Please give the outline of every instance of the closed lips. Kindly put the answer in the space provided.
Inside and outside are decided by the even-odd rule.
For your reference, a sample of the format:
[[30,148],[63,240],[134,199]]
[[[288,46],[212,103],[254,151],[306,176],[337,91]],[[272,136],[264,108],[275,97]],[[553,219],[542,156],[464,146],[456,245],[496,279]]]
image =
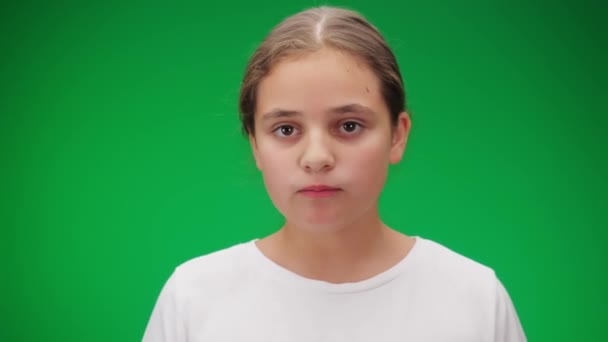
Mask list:
[[300,191],[320,192],[327,191],[335,191],[340,190],[339,188],[323,185],[312,185],[314,186],[309,186],[302,189]]

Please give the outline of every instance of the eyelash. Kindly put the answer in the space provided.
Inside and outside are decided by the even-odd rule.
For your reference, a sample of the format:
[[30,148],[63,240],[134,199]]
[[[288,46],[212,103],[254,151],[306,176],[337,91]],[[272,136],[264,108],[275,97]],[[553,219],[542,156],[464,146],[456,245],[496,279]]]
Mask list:
[[349,124],[354,124],[355,126],[355,131],[345,133],[348,135],[355,135],[359,133],[359,131],[363,129],[363,125],[360,123],[356,121],[343,121],[339,126],[340,128],[344,128],[344,125]]
[[[361,123],[353,120],[347,120],[349,121],[344,121],[338,125],[338,129],[336,130],[341,130],[347,124],[355,124],[355,130],[352,132],[341,132],[342,135],[351,136],[355,135],[360,134],[360,131],[365,127]],[[292,130],[297,132],[298,130],[294,125],[290,124],[281,124],[272,130],[273,134],[281,138],[289,138],[294,136],[295,132],[290,135],[283,135],[280,131],[284,128],[290,127]]]
[[272,133],[280,137],[281,138],[289,138],[293,136],[293,132],[292,135],[281,135],[281,130],[282,128],[291,127],[294,131],[298,129],[293,126],[294,125],[287,124],[283,124],[273,129]]

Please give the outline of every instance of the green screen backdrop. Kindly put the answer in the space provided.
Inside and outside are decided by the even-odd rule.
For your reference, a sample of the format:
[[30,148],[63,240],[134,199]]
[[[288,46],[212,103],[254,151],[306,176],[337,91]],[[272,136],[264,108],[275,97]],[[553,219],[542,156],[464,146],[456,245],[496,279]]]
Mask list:
[[[219,1],[215,2],[101,1],[17,1],[0,4],[0,254],[2,261],[0,341],[139,341],[160,290],[173,268],[190,258],[274,232],[283,223],[267,196],[238,121],[237,102],[240,82],[248,57],[271,28],[287,15],[321,3],[316,1]],[[404,233],[430,238],[495,269],[511,296],[530,341],[598,341],[605,338],[607,295],[607,132],[606,4],[599,1],[330,1],[362,12],[384,33],[399,59],[414,124],[404,161],[392,168],[380,205],[385,222]]]

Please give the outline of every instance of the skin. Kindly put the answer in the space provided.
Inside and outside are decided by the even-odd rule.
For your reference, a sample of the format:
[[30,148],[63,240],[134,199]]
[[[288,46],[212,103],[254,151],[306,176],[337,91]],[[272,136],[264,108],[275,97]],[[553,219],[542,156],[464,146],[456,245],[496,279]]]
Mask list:
[[[304,277],[335,283],[353,282],[366,279],[383,272],[403,259],[416,241],[388,227],[382,222],[378,212],[378,200],[386,180],[389,164],[400,162],[404,151],[411,125],[410,119],[406,112],[401,113],[395,126],[391,124],[389,110],[380,93],[380,82],[371,69],[359,58],[333,49],[324,48],[318,51],[281,60],[260,83],[255,114],[255,136],[249,137],[256,164],[262,174],[267,191],[274,205],[285,216],[285,224],[278,232],[256,242],[259,250],[276,263]],[[323,198],[301,190],[312,185],[327,185],[337,190],[323,193]]]

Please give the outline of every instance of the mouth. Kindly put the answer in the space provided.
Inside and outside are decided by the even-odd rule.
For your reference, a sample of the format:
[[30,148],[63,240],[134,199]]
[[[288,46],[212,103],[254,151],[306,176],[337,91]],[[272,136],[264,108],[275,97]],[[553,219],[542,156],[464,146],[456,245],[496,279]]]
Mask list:
[[304,196],[314,198],[321,198],[334,196],[338,192],[342,191],[342,189],[335,187],[324,185],[313,185],[302,188],[297,192]]

